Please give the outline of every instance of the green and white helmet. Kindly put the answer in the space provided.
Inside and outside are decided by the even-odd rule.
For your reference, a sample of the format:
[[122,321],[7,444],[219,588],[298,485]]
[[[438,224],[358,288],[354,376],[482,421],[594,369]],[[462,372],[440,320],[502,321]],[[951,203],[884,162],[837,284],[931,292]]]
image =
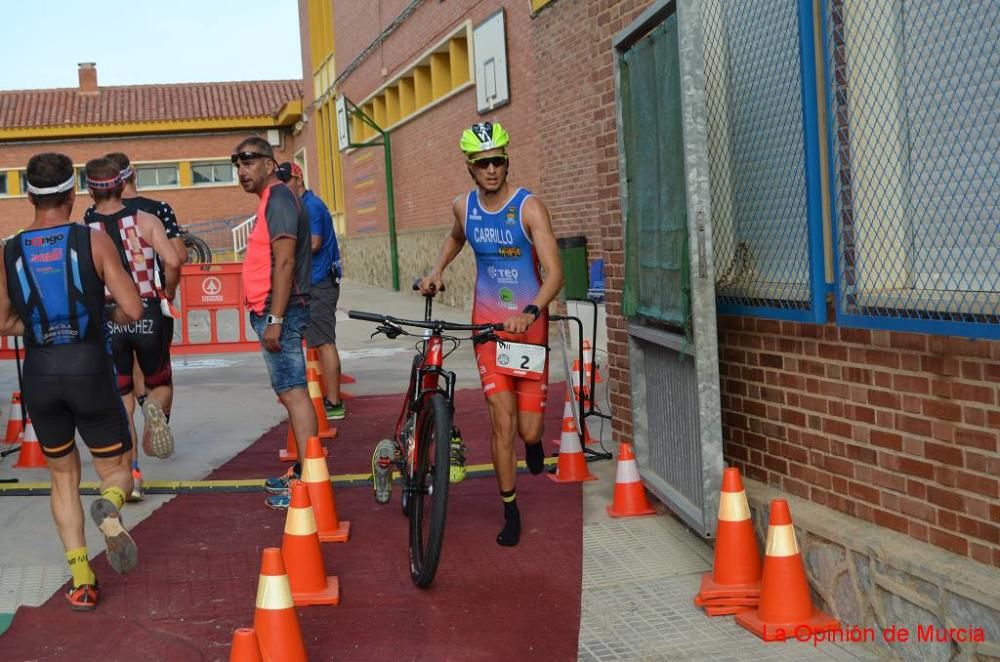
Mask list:
[[463,131],[460,141],[460,148],[466,155],[506,147],[509,142],[509,135],[499,123],[484,122],[473,125]]

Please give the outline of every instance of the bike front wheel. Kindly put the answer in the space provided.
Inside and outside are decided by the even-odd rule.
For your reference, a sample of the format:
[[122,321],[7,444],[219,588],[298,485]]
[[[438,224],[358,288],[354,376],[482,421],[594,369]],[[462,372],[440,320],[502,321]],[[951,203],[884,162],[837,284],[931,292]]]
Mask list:
[[452,411],[449,403],[442,393],[433,393],[424,400],[417,422],[417,456],[415,464],[409,503],[410,541],[409,552],[411,576],[415,585],[422,588],[430,585],[435,575],[442,548],[449,486],[450,436],[452,425]]

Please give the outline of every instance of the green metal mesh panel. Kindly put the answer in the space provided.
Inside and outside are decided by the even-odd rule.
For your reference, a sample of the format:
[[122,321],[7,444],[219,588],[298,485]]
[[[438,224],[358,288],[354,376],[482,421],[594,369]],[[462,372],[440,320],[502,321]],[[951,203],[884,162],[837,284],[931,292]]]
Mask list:
[[626,279],[623,306],[626,316],[639,315],[685,329],[690,325],[690,282],[682,131],[677,29],[676,18],[672,16],[624,53],[620,65],[628,202],[626,230]]

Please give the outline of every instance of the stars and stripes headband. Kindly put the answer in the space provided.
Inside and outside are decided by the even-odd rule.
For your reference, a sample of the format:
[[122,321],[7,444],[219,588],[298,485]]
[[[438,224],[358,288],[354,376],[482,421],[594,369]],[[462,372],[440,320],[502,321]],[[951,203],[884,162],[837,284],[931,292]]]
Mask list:
[[103,180],[97,180],[93,179],[88,176],[86,180],[88,188],[99,190],[109,190],[119,186],[122,182],[122,177],[120,172],[119,174],[112,178]]
[[122,169],[120,173],[120,177],[122,181],[129,179],[134,173],[134,168],[130,165],[129,165]]
[[37,187],[28,182],[27,183],[27,191],[34,195],[47,195],[61,193],[73,189],[75,182],[75,175],[71,175],[67,180],[55,186],[45,187]]

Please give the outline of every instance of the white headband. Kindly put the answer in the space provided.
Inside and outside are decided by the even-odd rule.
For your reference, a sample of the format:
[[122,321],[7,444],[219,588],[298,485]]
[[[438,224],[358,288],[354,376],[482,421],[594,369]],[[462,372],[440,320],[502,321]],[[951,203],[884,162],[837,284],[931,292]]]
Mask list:
[[29,182],[27,182],[27,191],[32,194],[37,195],[47,195],[65,192],[74,188],[76,181],[75,175],[71,175],[67,180],[55,186],[45,187],[44,188],[36,187]]

